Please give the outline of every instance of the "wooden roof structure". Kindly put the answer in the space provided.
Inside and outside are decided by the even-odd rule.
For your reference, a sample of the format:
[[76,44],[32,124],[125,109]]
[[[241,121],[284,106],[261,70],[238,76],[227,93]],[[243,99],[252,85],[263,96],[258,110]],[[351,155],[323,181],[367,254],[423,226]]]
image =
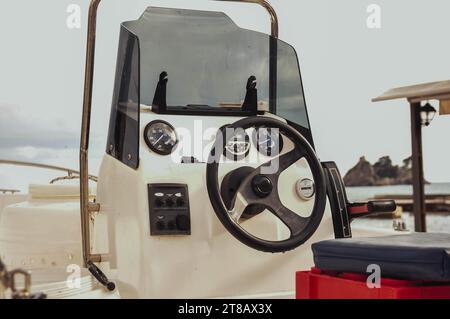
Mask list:
[[436,100],[440,102],[440,115],[450,114],[450,80],[445,81],[426,83],[422,84],[403,87],[395,88],[389,90],[383,94],[375,98],[371,101],[376,102],[385,101],[405,98],[411,103],[415,103],[419,102],[432,100]]

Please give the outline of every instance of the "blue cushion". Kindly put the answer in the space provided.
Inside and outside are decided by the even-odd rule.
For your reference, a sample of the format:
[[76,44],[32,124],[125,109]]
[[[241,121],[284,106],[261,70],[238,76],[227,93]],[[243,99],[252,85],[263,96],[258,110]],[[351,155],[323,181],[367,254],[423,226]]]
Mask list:
[[450,234],[413,233],[412,234],[372,238],[355,238],[330,240],[317,243],[312,245],[316,267],[322,270],[366,274],[368,266],[372,264],[380,265],[381,271],[381,277],[386,278],[426,281],[450,282]]

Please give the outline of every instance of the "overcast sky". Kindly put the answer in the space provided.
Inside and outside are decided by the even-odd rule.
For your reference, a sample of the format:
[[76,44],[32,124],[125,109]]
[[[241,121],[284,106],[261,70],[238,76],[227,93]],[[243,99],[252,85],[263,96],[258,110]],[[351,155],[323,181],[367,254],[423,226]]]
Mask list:
[[[344,173],[364,154],[372,162],[388,154],[398,164],[411,153],[408,104],[402,101],[373,104],[369,100],[392,87],[432,81],[450,79],[450,41],[443,41],[450,29],[450,0],[413,1],[409,0],[340,0],[271,0],[280,17],[280,38],[292,44],[298,51],[311,123],[318,153],[321,159],[337,161]],[[2,41],[0,56],[0,158],[35,161],[77,168],[83,81],[88,0],[2,0],[0,6],[0,33]],[[138,18],[147,5],[225,11],[240,26],[268,33],[270,29],[266,12],[256,6],[200,0],[156,0],[152,1],[130,0],[104,0],[100,7],[91,146],[91,173],[96,174],[105,145],[113,85],[120,22]],[[450,116],[437,118],[424,132],[425,175],[427,179],[436,182],[450,182],[450,151],[447,145],[450,128]],[[28,181],[48,182],[49,172],[0,166],[0,188],[18,188],[25,189]],[[81,29],[69,29],[66,24],[69,4],[81,5]],[[381,8],[381,29],[369,29],[366,24],[369,4],[378,4]]]

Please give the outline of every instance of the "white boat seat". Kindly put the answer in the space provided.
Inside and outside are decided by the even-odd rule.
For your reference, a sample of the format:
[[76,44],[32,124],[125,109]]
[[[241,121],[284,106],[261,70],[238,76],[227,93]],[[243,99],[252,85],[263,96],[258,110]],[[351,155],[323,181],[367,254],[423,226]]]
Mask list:
[[63,267],[72,263],[81,264],[81,235],[79,189],[78,185],[29,185],[30,196],[28,200],[5,207],[0,218],[0,252],[6,265],[11,268],[20,267],[28,269],[51,267]]

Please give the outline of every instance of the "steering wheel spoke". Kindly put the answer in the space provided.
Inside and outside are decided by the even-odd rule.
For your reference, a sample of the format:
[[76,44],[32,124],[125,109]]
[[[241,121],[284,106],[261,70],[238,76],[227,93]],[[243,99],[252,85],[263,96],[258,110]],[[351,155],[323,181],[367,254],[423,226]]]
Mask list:
[[300,216],[283,205],[281,205],[275,209],[269,208],[269,210],[283,222],[289,229],[291,233],[291,237],[298,236],[305,228],[307,224],[309,219],[304,217]]
[[295,163],[302,158],[307,155],[301,150],[295,147],[293,150],[277,157],[264,164],[259,167],[259,173],[269,175],[279,176],[279,174],[287,169]]
[[229,212],[230,217],[237,223],[248,206],[258,204],[264,204],[264,199],[259,197],[255,195],[254,190],[253,192],[252,182],[255,176],[259,175],[259,169],[255,169],[253,172],[242,181],[233,199],[232,204],[232,208]]
[[245,195],[238,191],[234,198],[233,203],[233,207],[230,211],[229,209],[229,214],[232,220],[237,224],[239,224],[239,220],[240,220],[245,210],[250,204],[246,199]]

